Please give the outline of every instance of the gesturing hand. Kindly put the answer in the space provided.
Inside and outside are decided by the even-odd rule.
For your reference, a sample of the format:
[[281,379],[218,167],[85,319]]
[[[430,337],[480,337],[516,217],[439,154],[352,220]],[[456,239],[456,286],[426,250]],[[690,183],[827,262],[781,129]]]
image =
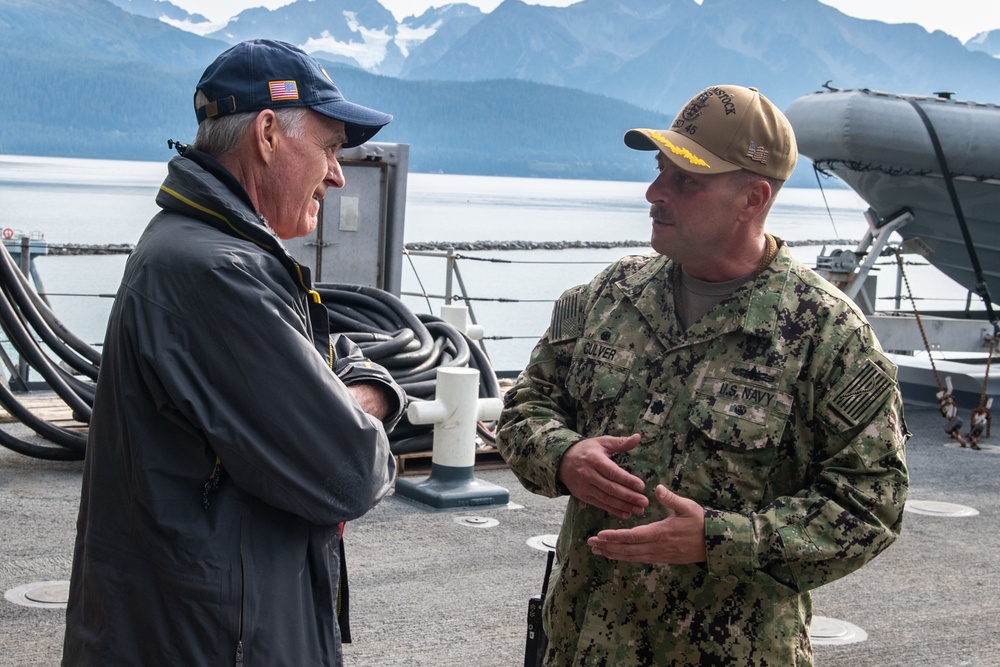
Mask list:
[[610,458],[615,452],[632,450],[641,441],[638,433],[627,437],[603,436],[586,439],[576,443],[565,451],[559,465],[558,477],[575,498],[627,520],[633,515],[642,515],[649,501],[641,492],[645,486],[641,479],[625,471]]
[[650,564],[688,564],[706,561],[706,552],[704,532],[704,509],[697,502],[677,495],[662,485],[658,485],[655,490],[656,499],[664,507],[673,511],[672,515],[662,520],[628,529],[603,530],[586,541],[595,554],[611,559]]

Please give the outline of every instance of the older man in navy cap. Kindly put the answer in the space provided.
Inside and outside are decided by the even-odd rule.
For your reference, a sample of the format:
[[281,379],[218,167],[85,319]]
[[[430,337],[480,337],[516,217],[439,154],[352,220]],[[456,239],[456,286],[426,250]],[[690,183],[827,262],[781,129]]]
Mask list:
[[312,232],[325,193],[345,184],[336,151],[369,140],[392,116],[347,101],[321,66],[304,52],[288,44],[261,40],[242,43],[226,51],[206,70],[193,97],[200,128],[192,147],[181,146],[156,199],[162,210],[151,220],[130,258],[109,320],[90,428],[71,581],[63,665],[340,665],[342,633],[339,622],[342,523],[363,515],[387,493],[395,473],[386,433],[400,417],[405,396],[384,370],[363,359],[348,340],[330,336],[327,312],[310,282],[309,273],[288,254],[280,241]]

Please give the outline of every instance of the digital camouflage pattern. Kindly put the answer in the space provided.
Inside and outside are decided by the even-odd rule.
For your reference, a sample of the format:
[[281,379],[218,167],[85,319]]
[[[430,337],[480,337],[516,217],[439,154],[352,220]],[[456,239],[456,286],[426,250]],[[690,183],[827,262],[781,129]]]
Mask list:
[[[849,299],[781,248],[772,264],[684,332],[678,323],[672,292],[674,264],[658,254],[623,258],[586,285],[566,291],[554,308],[550,328],[534,350],[528,365],[507,395],[497,434],[499,449],[526,489],[552,498],[568,492],[555,478],[560,458],[569,446],[589,436],[642,434],[637,448],[615,455],[617,464],[645,481],[650,503],[644,516],[625,521],[570,497],[557,548],[558,561],[545,603],[544,620],[550,644],[545,665],[790,667],[812,665],[810,590],[856,570],[891,544],[900,532],[908,479],[904,458],[906,431],[894,365],[884,357],[869,325]],[[649,566],[594,557],[585,540],[602,529],[630,527],[664,518],[666,512],[652,492],[660,483],[706,508],[706,564]]]

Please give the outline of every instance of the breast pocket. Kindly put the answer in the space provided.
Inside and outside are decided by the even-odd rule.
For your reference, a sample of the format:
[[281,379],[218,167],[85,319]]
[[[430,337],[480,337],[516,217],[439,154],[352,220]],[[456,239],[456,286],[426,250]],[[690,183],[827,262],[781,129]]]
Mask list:
[[613,416],[617,405],[616,399],[621,395],[629,377],[634,355],[630,350],[597,340],[581,338],[577,341],[567,377],[567,389],[578,405],[582,423],[577,425],[577,431],[588,434],[602,434]]
[[567,388],[573,397],[582,402],[596,402],[616,397],[621,392],[634,359],[634,353],[625,348],[609,344],[598,339],[580,338],[576,343],[567,379]]
[[791,411],[791,396],[787,393],[757,388],[739,387],[737,395],[708,395],[702,392],[697,393],[697,404],[691,414],[691,422],[710,439],[718,442],[728,449],[748,452],[771,449],[777,446]]
[[699,460],[693,475],[698,485],[704,485],[713,506],[734,511],[753,511],[757,509],[765,493],[792,407],[792,395],[765,385],[726,379],[707,379],[697,391],[689,416],[689,423],[702,451],[694,457]]

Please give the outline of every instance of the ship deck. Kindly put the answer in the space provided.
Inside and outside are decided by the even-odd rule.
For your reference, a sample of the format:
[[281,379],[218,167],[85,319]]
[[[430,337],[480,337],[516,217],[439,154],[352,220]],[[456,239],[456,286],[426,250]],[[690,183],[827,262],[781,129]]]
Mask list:
[[[347,666],[507,667],[523,664],[526,608],[530,596],[539,593],[546,555],[528,541],[557,532],[566,500],[544,498],[525,492],[506,468],[476,470],[476,477],[510,489],[511,506],[463,511],[431,511],[391,495],[365,517],[348,525],[346,545],[351,581],[353,643],[344,648]],[[1000,474],[999,431],[981,452],[958,448],[946,441],[941,414],[930,408],[907,408],[906,419],[914,437],[908,442],[907,457],[911,475],[910,503],[900,540],[865,568],[814,592],[814,614],[834,620],[831,635],[858,628],[868,635],[864,641],[836,645],[816,644],[816,664],[822,667],[958,666],[981,667],[1000,665]],[[0,448],[0,589],[9,592],[38,582],[63,582],[69,578],[82,464],[40,461]],[[25,606],[0,598],[0,667],[52,666],[59,663],[65,609],[58,606]],[[936,512],[948,503],[978,509],[977,515],[953,517],[916,512],[922,502]],[[24,427],[15,423],[2,428],[24,435]]]

